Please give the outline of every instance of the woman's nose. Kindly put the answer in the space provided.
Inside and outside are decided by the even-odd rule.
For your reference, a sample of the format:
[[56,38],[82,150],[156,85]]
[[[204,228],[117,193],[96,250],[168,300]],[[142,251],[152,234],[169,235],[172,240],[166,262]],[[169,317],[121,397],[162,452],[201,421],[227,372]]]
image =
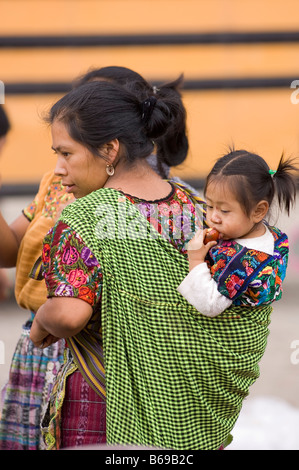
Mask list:
[[63,164],[63,163],[59,157],[58,156],[55,168],[54,173],[56,176],[65,176],[66,174],[66,170]]

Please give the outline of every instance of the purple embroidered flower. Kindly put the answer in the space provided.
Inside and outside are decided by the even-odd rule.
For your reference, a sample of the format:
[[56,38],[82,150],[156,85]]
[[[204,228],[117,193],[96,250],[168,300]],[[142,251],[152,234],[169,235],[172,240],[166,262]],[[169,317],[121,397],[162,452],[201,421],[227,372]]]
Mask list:
[[73,297],[73,290],[72,286],[65,284],[59,284],[55,291],[55,295],[60,296]]
[[95,266],[99,263],[98,262],[96,258],[88,247],[83,247],[82,251],[81,252],[81,257],[84,262],[88,267]]
[[62,260],[63,263],[68,265],[72,265],[73,264],[78,260],[79,256],[78,252],[76,248],[71,246],[67,246],[69,247],[66,247],[63,253]]
[[145,202],[143,202],[136,205],[138,209],[144,217],[148,218],[151,217],[156,214],[156,205],[154,204],[149,203]]

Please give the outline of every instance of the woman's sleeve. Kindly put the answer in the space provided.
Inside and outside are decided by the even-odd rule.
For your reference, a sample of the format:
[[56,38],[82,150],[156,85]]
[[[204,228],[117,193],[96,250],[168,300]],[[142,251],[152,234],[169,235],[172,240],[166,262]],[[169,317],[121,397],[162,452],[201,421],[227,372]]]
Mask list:
[[232,301],[221,294],[218,290],[217,283],[212,278],[206,263],[201,263],[190,271],[178,288],[178,290],[185,299],[201,313],[206,316],[214,317],[221,313],[232,304]]
[[51,171],[44,174],[41,180],[38,191],[33,200],[27,207],[22,210],[23,215],[31,222],[34,218],[37,212],[39,205],[44,203],[43,202],[45,194],[45,189],[46,191],[49,185],[49,184],[53,177],[53,172]]
[[99,301],[102,289],[102,275],[101,268],[98,261],[91,251],[84,243],[81,237],[65,223],[59,221],[48,233],[44,241],[42,259],[43,257],[43,265],[44,275],[48,291],[48,298],[55,297],[72,297],[81,299],[93,306]]
[[29,220],[30,223],[32,221],[35,215],[37,207],[37,196],[35,196],[34,200],[25,208],[22,211],[23,215]]

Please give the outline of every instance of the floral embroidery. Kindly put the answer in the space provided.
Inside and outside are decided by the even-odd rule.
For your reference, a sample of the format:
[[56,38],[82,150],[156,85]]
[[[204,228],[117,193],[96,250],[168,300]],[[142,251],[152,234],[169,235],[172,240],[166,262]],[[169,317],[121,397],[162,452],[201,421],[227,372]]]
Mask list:
[[81,253],[81,257],[87,266],[91,267],[92,266],[96,266],[98,262],[96,258],[88,247],[84,246]]
[[282,294],[282,283],[285,277],[288,259],[288,243],[287,236],[274,227],[268,227],[273,235],[275,248],[273,256],[263,252],[246,248],[233,241],[224,241],[210,250],[207,260],[212,276],[217,283],[219,292],[223,295],[233,300],[234,305],[256,306],[266,303],[270,303],[274,300],[278,300]]
[[77,249],[71,246],[65,248],[62,258],[62,262],[65,264],[69,265],[73,265],[78,260],[79,256]]
[[76,297],[86,301],[93,306],[99,301],[101,293],[101,283],[102,275],[98,261],[89,248],[85,246],[83,240],[66,225],[62,222],[58,222],[54,228],[49,231],[45,240],[43,251],[44,271],[45,278],[49,294],[49,297],[56,296]]
[[42,260],[44,264],[48,264],[50,260],[50,245],[47,243],[45,243],[43,249],[42,256]]
[[176,189],[176,193],[178,198],[184,203],[187,203],[188,201],[188,199],[185,193],[179,189]]
[[74,296],[74,292],[72,286],[65,284],[58,284],[60,285],[56,288],[55,293],[56,296],[68,296],[72,297]]
[[245,281],[233,273],[227,280],[226,282],[226,286],[229,294],[229,297],[232,298],[237,294],[241,287],[244,282]]
[[[147,219],[156,230],[180,251],[186,255],[185,243],[191,239],[196,231],[203,223],[203,211],[197,212],[191,199],[180,189],[173,183],[173,190],[169,197],[164,199],[151,202],[141,200],[128,195],[125,196],[135,205],[141,213]],[[197,197],[200,206],[203,207],[203,201]]]
[[79,288],[81,286],[86,283],[87,279],[82,269],[75,269],[68,274],[68,280],[70,284],[72,284],[75,288]]
[[79,289],[79,295],[80,299],[84,300],[91,304],[93,304],[95,296],[94,292],[88,287],[84,286],[80,286]]

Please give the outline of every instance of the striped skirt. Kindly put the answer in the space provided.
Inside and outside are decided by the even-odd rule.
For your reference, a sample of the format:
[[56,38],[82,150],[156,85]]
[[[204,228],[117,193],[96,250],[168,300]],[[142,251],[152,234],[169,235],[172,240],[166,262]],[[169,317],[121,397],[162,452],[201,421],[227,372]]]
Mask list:
[[57,375],[47,407],[42,420],[41,426],[46,447],[49,450],[58,450],[64,448],[77,448],[95,445],[106,444],[106,401],[93,390],[85,380],[73,360],[70,350],[66,348],[65,353],[65,361],[63,366]]
[[35,348],[29,337],[32,322],[28,321],[23,327],[22,333],[15,350],[10,369],[9,379],[3,394],[3,407],[1,412],[0,431],[0,450],[36,450],[44,448],[41,436],[40,424],[43,408],[47,403],[52,387],[54,379],[63,361],[63,354],[65,347],[65,342],[62,340],[44,349]]
[[81,373],[77,370],[69,376],[66,382],[66,390],[64,402],[62,409],[61,430],[61,448],[85,446],[101,444],[106,444],[106,403],[89,385],[84,379]]

